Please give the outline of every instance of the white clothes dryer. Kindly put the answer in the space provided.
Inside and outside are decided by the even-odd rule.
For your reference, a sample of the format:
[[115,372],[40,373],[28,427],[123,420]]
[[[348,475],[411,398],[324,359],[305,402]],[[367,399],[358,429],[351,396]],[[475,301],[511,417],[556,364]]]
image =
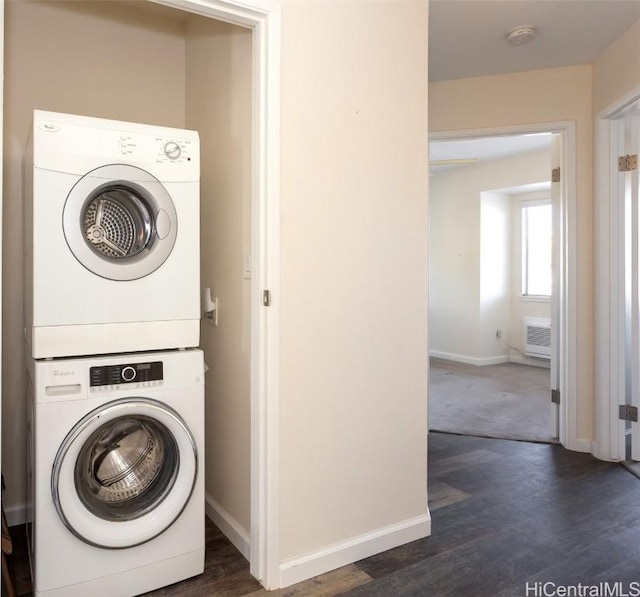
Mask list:
[[28,478],[28,543],[35,596],[60,597],[130,597],[204,572],[204,495],[203,468],[204,430],[203,355],[199,349],[179,351],[44,361],[30,360],[28,426],[29,473]]
[[33,128],[25,158],[25,266],[26,340],[32,358],[46,358],[192,347],[199,344],[199,207],[199,137],[197,132],[35,110]]

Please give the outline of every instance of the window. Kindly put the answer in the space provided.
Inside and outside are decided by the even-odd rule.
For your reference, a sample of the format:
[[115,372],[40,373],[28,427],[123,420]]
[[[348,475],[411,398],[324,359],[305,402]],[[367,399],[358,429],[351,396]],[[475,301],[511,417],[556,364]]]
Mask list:
[[550,200],[522,202],[522,296],[551,296],[552,280],[552,209]]

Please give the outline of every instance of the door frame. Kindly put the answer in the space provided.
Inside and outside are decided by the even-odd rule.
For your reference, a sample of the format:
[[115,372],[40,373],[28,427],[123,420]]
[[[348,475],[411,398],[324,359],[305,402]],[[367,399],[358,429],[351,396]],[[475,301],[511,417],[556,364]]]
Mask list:
[[559,244],[559,289],[553,299],[558,306],[559,320],[559,345],[556,350],[558,371],[558,387],[561,399],[558,411],[559,419],[559,441],[566,448],[574,451],[589,452],[591,447],[577,437],[577,342],[576,338],[577,326],[577,274],[576,167],[576,124],[573,120],[490,128],[431,132],[428,140],[461,140],[473,138],[531,134],[546,132],[561,134],[562,139],[562,153],[561,168],[564,185],[560,206],[561,212],[561,220]]
[[625,313],[622,304],[624,297],[624,246],[623,242],[624,214],[620,204],[615,201],[621,192],[616,163],[624,137],[620,125],[625,115],[640,103],[640,85],[599,113],[596,118],[595,129],[596,140],[595,181],[596,248],[595,261],[596,284],[595,335],[595,402],[594,455],[602,460],[620,461],[626,458],[624,424],[618,419],[618,408],[625,391]]
[[[279,220],[280,92],[280,8],[277,2],[269,0],[150,0],[156,3],[249,29],[252,33],[252,212],[251,237],[252,241],[251,324],[251,487],[250,572],[267,589],[279,588],[279,465],[279,291],[280,245]],[[263,303],[264,290],[270,290],[270,305],[266,309]]]

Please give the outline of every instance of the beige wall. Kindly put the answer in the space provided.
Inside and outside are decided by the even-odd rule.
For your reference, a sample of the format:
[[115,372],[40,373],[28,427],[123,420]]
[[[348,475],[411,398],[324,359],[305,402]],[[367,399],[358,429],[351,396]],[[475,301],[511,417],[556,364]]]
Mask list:
[[426,513],[427,275],[427,2],[407,1],[328,2],[292,0],[283,4],[282,39],[281,295],[280,538],[281,559],[287,560]]
[[201,328],[201,346],[210,369],[206,375],[206,493],[240,525],[248,537],[250,529],[250,353],[251,346],[250,279],[243,279],[243,254],[250,254],[251,238],[251,31],[212,20],[192,19],[187,28],[186,61],[186,87],[187,127],[200,131],[202,155],[201,286],[208,287],[219,299],[219,324],[216,328],[204,319]]
[[575,276],[577,287],[577,310],[578,330],[577,345],[578,409],[577,432],[578,439],[588,440],[592,439],[593,419],[593,284],[592,205],[592,66],[586,65],[432,83],[430,87],[429,110],[430,131],[449,131],[511,126],[561,121],[575,121],[577,134],[577,198],[576,221],[577,243],[577,271],[569,274]]
[[[496,284],[486,282],[496,271],[496,266],[487,263],[482,268],[483,246],[481,231],[483,202],[492,202],[494,210],[500,208],[501,220],[508,220],[502,232],[511,247],[510,200],[501,195],[495,199],[483,198],[488,192],[529,184],[548,181],[550,174],[550,151],[539,151],[484,162],[463,168],[435,173],[430,179],[430,256],[429,272],[430,286],[430,318],[429,335],[432,354],[481,365],[508,354],[506,342],[510,341],[512,274],[507,270],[512,262],[512,252],[503,252],[500,268],[508,282],[501,293],[495,294]],[[503,342],[496,339],[497,328],[503,329]],[[487,233],[488,240],[495,240],[491,231]],[[485,221],[492,213],[485,208]],[[484,251],[490,250],[485,238]]]
[[616,101],[620,99],[635,88],[640,85],[640,20],[638,20],[621,36],[613,43],[597,58],[593,68],[593,108],[596,115]]
[[21,162],[33,108],[180,127],[185,123],[184,88],[185,41],[181,25],[154,15],[146,15],[131,9],[131,3],[31,2],[23,0],[5,3],[5,84],[3,274],[3,315],[2,468],[8,488],[2,502],[8,507],[21,506],[25,500],[25,467],[26,381],[23,348],[23,245]]

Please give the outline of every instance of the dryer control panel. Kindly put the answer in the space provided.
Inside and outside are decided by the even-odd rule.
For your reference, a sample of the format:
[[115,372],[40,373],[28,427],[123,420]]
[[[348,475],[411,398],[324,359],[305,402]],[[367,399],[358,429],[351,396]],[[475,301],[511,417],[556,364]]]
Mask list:
[[163,380],[163,365],[162,361],[153,361],[155,362],[96,366],[90,368],[90,387],[105,386],[109,386],[133,383],[140,383],[159,382]]

